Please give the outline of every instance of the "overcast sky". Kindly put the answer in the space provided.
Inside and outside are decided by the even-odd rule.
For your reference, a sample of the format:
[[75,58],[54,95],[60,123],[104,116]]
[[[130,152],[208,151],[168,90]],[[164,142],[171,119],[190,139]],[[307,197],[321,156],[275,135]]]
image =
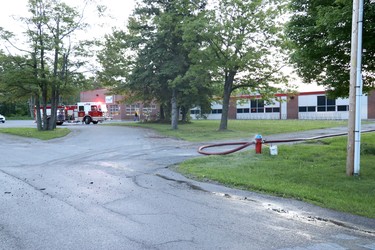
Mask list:
[[[85,11],[86,23],[89,23],[93,25],[89,32],[84,33],[85,39],[97,38],[101,38],[107,33],[111,33],[112,27],[116,26],[123,29],[126,25],[128,17],[130,16],[135,6],[137,0],[95,0],[100,4],[106,5],[108,7],[107,14],[113,18],[99,19],[93,6]],[[28,16],[27,5],[28,0],[10,0],[0,8],[0,27],[1,27],[19,34],[21,32],[25,30],[22,26],[22,22],[14,20],[13,16],[18,17],[23,17]],[[62,0],[70,6],[77,7],[80,11],[82,8],[82,4],[85,0]],[[321,90],[324,88],[314,85],[303,85],[299,87],[299,91],[306,91]],[[300,80],[295,81],[300,83]]]
[[[99,19],[92,6],[86,10],[84,15],[87,23],[94,24],[93,30],[89,34],[98,37],[102,36],[105,33],[109,33],[112,26],[125,27],[127,19],[132,12],[135,6],[135,0],[97,0],[98,4],[102,4],[108,6],[107,15],[109,15],[113,18]],[[22,22],[14,20],[13,16],[14,17],[24,17],[29,15],[27,10],[27,6],[28,0],[10,0],[0,8],[0,26],[8,30],[13,31],[17,33],[23,30],[22,26]],[[62,0],[70,6],[77,7],[81,11],[83,0]],[[103,23],[106,25],[99,25]]]

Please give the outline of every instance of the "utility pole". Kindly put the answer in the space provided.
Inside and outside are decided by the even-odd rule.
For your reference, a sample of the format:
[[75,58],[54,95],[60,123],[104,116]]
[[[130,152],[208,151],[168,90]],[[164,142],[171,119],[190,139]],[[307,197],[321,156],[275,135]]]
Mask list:
[[360,165],[360,154],[361,132],[361,109],[362,87],[362,41],[363,19],[363,10],[364,0],[353,0],[353,7],[352,30],[351,64],[350,75],[349,107],[348,133],[347,156],[347,167],[346,172],[348,176],[355,175],[359,175]]
[[351,41],[351,54],[350,77],[349,100],[349,107],[348,130],[347,153],[346,176],[352,176],[354,171],[354,160],[355,138],[355,122],[356,114],[355,116],[356,108],[356,74],[357,64],[358,30],[359,4],[359,0],[353,0],[352,28]]
[[363,10],[364,0],[359,0],[358,11],[358,22],[357,42],[358,40],[357,47],[357,56],[356,79],[356,102],[355,125],[355,137],[354,158],[354,175],[359,175],[360,167],[360,158],[361,136],[361,110],[362,88],[362,43],[363,21]]

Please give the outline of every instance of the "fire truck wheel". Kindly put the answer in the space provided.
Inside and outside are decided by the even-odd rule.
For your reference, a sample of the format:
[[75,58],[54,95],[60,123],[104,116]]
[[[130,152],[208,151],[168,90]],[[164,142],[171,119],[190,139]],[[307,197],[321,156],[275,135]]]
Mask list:
[[91,120],[91,118],[87,116],[87,118],[86,116],[84,122],[85,120],[85,124],[90,124]]

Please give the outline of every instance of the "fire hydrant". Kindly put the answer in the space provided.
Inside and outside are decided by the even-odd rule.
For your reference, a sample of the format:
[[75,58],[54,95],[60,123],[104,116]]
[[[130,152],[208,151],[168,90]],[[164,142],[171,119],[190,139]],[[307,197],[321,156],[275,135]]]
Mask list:
[[255,148],[256,154],[261,154],[262,149],[262,145],[263,141],[262,142],[262,137],[259,133],[257,136],[256,134],[255,141]]

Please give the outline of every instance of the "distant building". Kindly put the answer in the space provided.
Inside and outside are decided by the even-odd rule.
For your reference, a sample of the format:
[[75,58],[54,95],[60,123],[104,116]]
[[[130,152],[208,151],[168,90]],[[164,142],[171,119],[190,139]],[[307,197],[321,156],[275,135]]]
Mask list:
[[[284,94],[276,94],[274,98],[268,103],[262,100],[261,96],[243,95],[230,98],[230,103],[228,117],[230,119],[318,119],[343,120],[348,119],[349,113],[349,100],[346,98],[331,99],[327,97],[325,91],[314,91],[312,92],[301,92],[291,96]],[[367,96],[364,95],[361,100],[361,115],[362,119],[375,119],[375,90]],[[203,117],[210,119],[221,119],[222,110],[222,106],[219,102],[211,104],[211,113],[207,114],[201,114],[199,107],[191,109],[191,119],[197,119]]]
[[[349,100],[345,98],[331,99],[327,97],[325,91],[311,91],[309,92],[300,92],[292,96],[285,94],[276,94],[274,98],[269,102],[264,101],[259,95],[247,95],[235,96],[231,98],[230,103],[228,117],[230,119],[302,119],[300,120],[313,119],[344,120],[349,118]],[[108,94],[108,90],[103,88],[94,90],[81,92],[80,97],[80,102],[101,102],[107,104],[108,114],[112,119],[119,120],[133,120],[136,111],[140,120],[155,120],[160,110],[158,104],[145,105],[141,102],[136,102],[130,104],[126,102],[126,96]],[[375,119],[375,90],[368,95],[364,95],[361,100],[361,115],[362,119]],[[192,119],[196,119],[204,117],[208,119],[221,119],[222,109],[222,105],[218,102],[211,105],[211,112],[208,114],[201,114],[199,106],[190,110],[190,115]]]
[[140,120],[145,120],[156,119],[157,113],[159,112],[159,108],[154,102],[150,105],[146,105],[141,102],[136,102],[130,104],[126,102],[126,97],[119,95],[115,95],[108,93],[108,90],[104,88],[95,90],[85,91],[80,93],[80,102],[101,102],[107,105],[108,112],[108,116],[115,120],[133,120],[136,112],[138,115]]

